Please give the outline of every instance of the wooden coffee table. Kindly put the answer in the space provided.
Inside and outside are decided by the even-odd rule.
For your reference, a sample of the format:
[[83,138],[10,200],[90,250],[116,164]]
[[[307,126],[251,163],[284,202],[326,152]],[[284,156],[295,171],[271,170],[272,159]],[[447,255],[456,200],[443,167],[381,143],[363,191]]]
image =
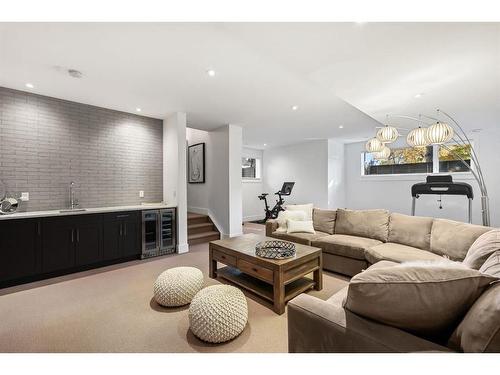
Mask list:
[[[209,274],[211,278],[221,277],[239,286],[256,294],[272,303],[274,311],[279,314],[283,314],[285,310],[285,303],[306,290],[313,288],[317,290],[322,290],[322,253],[320,248],[296,244],[296,255],[292,258],[281,260],[266,259],[255,255],[255,246],[258,242],[266,240],[273,240],[273,238],[261,236],[254,234],[245,234],[245,235],[228,239],[211,241],[209,247]],[[227,265],[217,270],[217,262]],[[313,272],[313,278],[304,277]]]

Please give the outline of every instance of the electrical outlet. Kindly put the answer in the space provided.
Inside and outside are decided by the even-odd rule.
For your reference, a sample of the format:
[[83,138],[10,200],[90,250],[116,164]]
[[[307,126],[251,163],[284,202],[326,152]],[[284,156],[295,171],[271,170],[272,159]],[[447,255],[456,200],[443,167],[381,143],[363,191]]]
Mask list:
[[21,198],[19,198],[23,201],[29,201],[29,192],[22,192],[21,194]]
[[139,196],[140,198],[144,198],[144,191],[142,190],[140,191],[139,192]]

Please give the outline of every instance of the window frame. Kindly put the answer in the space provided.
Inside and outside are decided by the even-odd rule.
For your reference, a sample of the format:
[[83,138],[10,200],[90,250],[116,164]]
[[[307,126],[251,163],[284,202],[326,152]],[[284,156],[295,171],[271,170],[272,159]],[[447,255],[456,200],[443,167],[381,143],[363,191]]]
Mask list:
[[255,159],[256,161],[256,165],[255,169],[256,173],[256,177],[243,177],[242,175],[242,182],[246,182],[250,183],[255,182],[261,182],[262,180],[262,158],[250,156],[242,156],[241,159],[245,158],[250,159]]
[[[451,175],[463,180],[473,180],[474,177],[471,171],[451,172],[439,172],[439,149],[440,145],[432,145],[433,151],[433,173],[412,173],[390,174],[374,174],[370,175],[365,174],[364,161],[364,156],[367,151],[363,150],[360,154],[360,179],[381,180],[392,180],[396,179],[413,181],[414,180],[421,180],[423,176],[434,175]],[[477,154],[479,149],[475,146],[475,142],[471,140],[471,146],[475,148]],[[476,165],[471,161],[471,169],[476,172]],[[454,145],[458,143],[450,143],[450,145]]]

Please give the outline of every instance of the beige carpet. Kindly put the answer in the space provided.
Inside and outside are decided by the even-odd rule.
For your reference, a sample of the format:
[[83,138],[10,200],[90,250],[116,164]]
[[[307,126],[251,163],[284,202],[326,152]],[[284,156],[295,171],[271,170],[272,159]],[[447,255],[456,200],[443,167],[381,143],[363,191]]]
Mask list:
[[[280,316],[258,302],[257,298],[247,294],[249,310],[249,322],[241,335],[228,343],[217,345],[210,345],[200,341],[189,332],[187,308],[166,309],[159,306],[152,300],[152,285],[157,276],[165,269],[177,266],[194,266],[200,268],[205,276],[206,286],[219,282],[208,278],[208,244],[191,246],[189,253],[126,263],[16,287],[0,290],[0,352],[287,352],[287,332],[286,313]],[[326,299],[347,284],[347,278],[325,272],[323,290],[308,292],[321,298]],[[245,232],[263,232],[263,226],[255,224],[244,224]]]

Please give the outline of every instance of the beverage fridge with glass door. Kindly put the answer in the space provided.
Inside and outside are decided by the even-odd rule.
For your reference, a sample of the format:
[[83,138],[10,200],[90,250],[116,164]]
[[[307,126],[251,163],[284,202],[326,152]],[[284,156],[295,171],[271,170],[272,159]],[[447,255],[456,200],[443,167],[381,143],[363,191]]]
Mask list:
[[175,253],[177,249],[176,238],[176,212],[175,208],[167,208],[169,209],[151,210],[146,210],[142,212],[142,259]]

